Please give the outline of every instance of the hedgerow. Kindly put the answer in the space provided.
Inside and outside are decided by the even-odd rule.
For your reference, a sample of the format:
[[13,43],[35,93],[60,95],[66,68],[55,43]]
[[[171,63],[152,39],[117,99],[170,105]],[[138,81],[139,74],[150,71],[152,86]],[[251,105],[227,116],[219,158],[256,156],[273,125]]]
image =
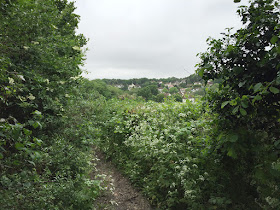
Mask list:
[[[194,104],[190,102],[185,104],[171,101],[163,103],[145,102],[111,100],[108,103],[105,117],[102,122],[97,121],[97,125],[100,129],[95,132],[99,137],[98,143],[100,147],[113,162],[118,165],[123,172],[128,175],[134,184],[140,188],[153,204],[162,209],[169,208],[175,209],[182,208],[203,208],[207,206],[212,206],[209,202],[209,196],[216,197],[214,179],[211,178],[207,171],[207,147],[209,139],[210,117],[205,114],[200,103]],[[221,196],[222,201],[220,206],[226,205],[229,201]],[[211,190],[209,185],[213,185]]]
[[[99,182],[90,179],[89,171],[91,170],[91,137],[83,134],[89,133],[90,127],[85,116],[81,117],[75,112],[77,107],[84,108],[85,104],[79,102],[83,99],[80,95],[75,93],[75,89],[80,83],[78,77],[81,73],[79,66],[83,63],[83,53],[81,49],[86,43],[86,39],[81,35],[75,35],[79,17],[73,13],[75,3],[69,3],[65,0],[32,0],[28,1],[16,0],[0,0],[0,6],[0,195],[0,209],[91,209],[94,201],[100,189]],[[79,124],[73,123],[79,120]]]

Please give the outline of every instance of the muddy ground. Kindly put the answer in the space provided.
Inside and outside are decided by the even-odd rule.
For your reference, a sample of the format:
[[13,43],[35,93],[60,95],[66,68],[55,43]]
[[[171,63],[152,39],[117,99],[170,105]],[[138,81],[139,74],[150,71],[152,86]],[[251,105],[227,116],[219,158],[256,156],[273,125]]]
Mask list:
[[100,178],[106,180],[103,184],[106,189],[104,193],[96,200],[95,204],[95,208],[98,210],[104,209],[113,210],[150,210],[152,209],[147,199],[141,195],[141,193],[135,189],[127,178],[123,176],[111,162],[106,160],[104,155],[99,151],[95,148],[95,155],[96,157],[94,161],[96,169],[96,172],[92,173],[95,177],[97,173],[102,176]]

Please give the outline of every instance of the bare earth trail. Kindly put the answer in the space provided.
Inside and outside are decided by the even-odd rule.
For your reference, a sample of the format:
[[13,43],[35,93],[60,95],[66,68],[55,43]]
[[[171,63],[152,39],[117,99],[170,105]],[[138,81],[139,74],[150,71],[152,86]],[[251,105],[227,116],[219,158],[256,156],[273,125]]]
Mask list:
[[95,208],[98,210],[104,209],[113,210],[150,210],[152,209],[147,199],[142,196],[140,192],[135,189],[131,184],[129,180],[121,174],[111,162],[107,161],[102,153],[95,150],[95,155],[98,159],[94,161],[96,164],[96,174],[104,175],[105,183],[107,189],[102,196],[98,198],[95,203]]

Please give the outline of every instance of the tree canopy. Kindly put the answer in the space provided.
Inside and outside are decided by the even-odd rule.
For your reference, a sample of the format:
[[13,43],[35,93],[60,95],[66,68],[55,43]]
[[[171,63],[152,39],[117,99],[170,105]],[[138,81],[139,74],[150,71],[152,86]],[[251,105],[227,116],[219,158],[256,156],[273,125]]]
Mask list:
[[[279,206],[280,188],[279,160],[280,152],[279,136],[280,118],[280,22],[279,1],[273,0],[251,0],[249,6],[240,6],[238,12],[244,26],[233,34],[229,28],[220,40],[211,38],[207,40],[209,46],[207,52],[200,54],[201,62],[198,66],[197,73],[206,81],[220,79],[219,90],[209,91],[206,97],[213,114],[218,114],[215,123],[217,129],[211,147],[221,158],[222,167],[228,172],[224,185],[233,191],[238,191],[239,195],[231,195],[237,203],[249,204],[260,203],[267,208]],[[234,183],[234,186],[229,183]]]

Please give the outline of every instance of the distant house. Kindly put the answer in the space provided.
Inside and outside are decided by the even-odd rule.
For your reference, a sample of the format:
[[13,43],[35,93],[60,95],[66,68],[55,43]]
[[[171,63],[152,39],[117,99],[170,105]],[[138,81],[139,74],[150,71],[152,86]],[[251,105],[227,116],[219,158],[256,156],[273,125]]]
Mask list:
[[132,84],[128,86],[128,89],[129,91],[136,87],[133,83]]
[[125,86],[121,84],[117,84],[116,86],[115,84],[115,87],[120,88],[120,89],[124,87]]
[[141,88],[141,86],[140,85],[136,85],[132,83],[132,84],[128,86],[128,89],[129,91],[135,88]]
[[180,85],[180,81],[177,81],[172,84],[175,86],[179,86]]
[[158,88],[159,93],[162,93],[163,92],[163,88]]
[[171,87],[175,87],[174,86],[171,82],[167,84],[168,89],[173,88]]
[[195,98],[191,97],[189,97],[188,100],[192,102],[195,102]]
[[195,82],[194,85],[203,85],[199,82]]
[[195,92],[201,89],[198,88],[193,89],[190,91]]
[[186,89],[185,88],[181,88],[180,91],[180,92],[183,96],[186,92]]

